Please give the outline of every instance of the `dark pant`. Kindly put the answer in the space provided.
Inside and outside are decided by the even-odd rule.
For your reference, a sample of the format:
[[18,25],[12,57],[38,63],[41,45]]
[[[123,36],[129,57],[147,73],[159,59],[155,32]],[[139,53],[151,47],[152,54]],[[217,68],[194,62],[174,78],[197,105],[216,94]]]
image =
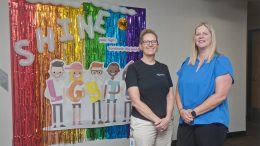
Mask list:
[[196,125],[180,124],[178,128],[177,139],[177,146],[224,146],[224,141],[226,137],[226,135],[228,131],[226,127],[222,124],[212,124],[200,125]]

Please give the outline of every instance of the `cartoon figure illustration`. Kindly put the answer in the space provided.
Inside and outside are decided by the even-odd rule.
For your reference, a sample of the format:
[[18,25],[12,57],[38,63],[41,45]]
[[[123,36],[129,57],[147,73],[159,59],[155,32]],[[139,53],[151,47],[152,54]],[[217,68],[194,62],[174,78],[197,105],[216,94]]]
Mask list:
[[[104,122],[101,119],[101,90],[102,86],[103,82],[100,79],[102,75],[103,71],[103,66],[104,66],[102,62],[92,62],[90,66],[91,77],[91,81],[86,84],[87,93],[89,94],[89,97],[92,104],[93,119],[92,124],[95,124],[95,114],[96,116],[95,108],[95,104],[98,103],[98,113],[99,119],[98,124],[102,124]],[[101,87],[99,87],[100,85]]]
[[[129,108],[129,117],[128,117],[130,121],[130,118],[129,118],[131,115],[131,101],[129,96],[128,93],[127,89],[125,87],[125,95],[124,110],[124,118],[122,122],[126,122],[127,107],[128,104]],[[132,60],[131,60],[125,65],[122,76],[122,80],[125,80],[126,76],[127,70],[130,64],[131,66],[131,64],[135,62]]]
[[[45,97],[49,99],[52,106],[52,126],[53,128],[57,128],[57,115],[59,115],[60,128],[61,127],[65,127],[65,125],[63,123],[63,101],[65,93],[65,89],[66,87],[64,82],[62,78],[64,73],[64,61],[56,59],[52,61],[51,60],[49,70],[48,72],[50,76],[49,79],[46,80],[46,85],[45,94],[44,92]],[[55,111],[59,110],[59,114]]]
[[117,99],[116,98],[116,94],[119,94],[120,90],[120,81],[115,80],[115,76],[119,73],[120,69],[118,64],[115,62],[113,62],[108,65],[107,71],[111,78],[106,84],[105,87],[104,94],[104,98],[106,98],[106,95],[108,91],[109,97],[107,99],[107,119],[105,123],[109,123],[109,107],[110,101],[113,101],[114,108],[113,109],[113,122],[116,122],[116,103]]
[[81,63],[77,62],[73,62],[68,69],[69,69],[70,83],[70,84],[68,88],[68,96],[72,104],[73,112],[73,125],[75,125],[76,115],[76,108],[78,108],[78,123],[76,124],[80,125],[82,124],[81,121],[81,97],[82,99],[85,95],[84,90],[83,73],[83,67]]

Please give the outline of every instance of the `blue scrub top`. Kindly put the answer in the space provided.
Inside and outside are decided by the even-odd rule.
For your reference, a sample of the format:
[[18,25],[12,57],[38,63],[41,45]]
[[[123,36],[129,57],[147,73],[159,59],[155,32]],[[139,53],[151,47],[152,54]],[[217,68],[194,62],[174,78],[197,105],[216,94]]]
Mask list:
[[[223,55],[215,54],[211,61],[208,64],[206,59],[201,66],[197,72],[196,70],[200,61],[197,58],[195,65],[188,64],[189,58],[185,60],[177,74],[179,78],[178,81],[178,89],[181,101],[184,109],[194,109],[206,100],[207,98],[215,93],[215,79],[219,76],[227,74],[231,75],[233,81],[234,83],[233,76],[233,69],[230,61],[227,57]],[[190,125],[199,124],[204,124],[219,123],[223,124],[227,127],[229,127],[229,114],[227,98],[226,100],[215,108],[210,111],[196,117]],[[180,118],[180,124],[184,123],[183,122],[182,118]]]

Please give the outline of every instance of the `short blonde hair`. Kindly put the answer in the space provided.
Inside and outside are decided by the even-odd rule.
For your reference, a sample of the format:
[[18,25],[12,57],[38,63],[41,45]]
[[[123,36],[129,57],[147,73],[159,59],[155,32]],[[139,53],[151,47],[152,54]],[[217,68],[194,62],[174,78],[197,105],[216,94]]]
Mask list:
[[189,64],[195,65],[196,60],[199,52],[198,51],[198,47],[196,45],[195,39],[196,31],[199,27],[204,26],[208,29],[211,35],[211,43],[209,49],[210,49],[210,53],[207,59],[207,63],[209,63],[214,56],[215,53],[218,53],[216,43],[216,37],[215,32],[213,28],[210,24],[203,22],[199,24],[195,27],[195,30],[193,36],[193,40],[192,44],[190,57],[189,62]]
[[145,29],[141,31],[139,40],[139,44],[140,44],[144,41],[143,40],[144,35],[149,34],[153,34],[156,38],[157,44],[158,42],[158,36],[155,32],[154,30],[150,29]]

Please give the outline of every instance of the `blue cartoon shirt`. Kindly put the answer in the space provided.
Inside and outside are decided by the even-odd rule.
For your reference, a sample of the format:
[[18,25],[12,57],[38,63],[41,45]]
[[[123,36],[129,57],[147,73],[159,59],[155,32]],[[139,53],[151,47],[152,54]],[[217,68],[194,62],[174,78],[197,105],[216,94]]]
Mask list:
[[[181,101],[184,109],[193,109],[202,103],[210,96],[214,94],[215,90],[215,79],[219,76],[227,74],[230,74],[233,80],[233,69],[230,60],[225,56],[216,54],[213,58],[208,64],[206,59],[201,66],[197,72],[196,70],[200,61],[197,58],[195,65],[188,64],[189,58],[185,60],[177,74],[179,78],[178,83],[178,89]],[[229,117],[228,104],[227,99],[215,108],[210,111],[198,116],[194,120],[191,124],[204,124],[219,123],[224,124],[227,128],[229,125]],[[180,124],[184,122],[180,117]]]

